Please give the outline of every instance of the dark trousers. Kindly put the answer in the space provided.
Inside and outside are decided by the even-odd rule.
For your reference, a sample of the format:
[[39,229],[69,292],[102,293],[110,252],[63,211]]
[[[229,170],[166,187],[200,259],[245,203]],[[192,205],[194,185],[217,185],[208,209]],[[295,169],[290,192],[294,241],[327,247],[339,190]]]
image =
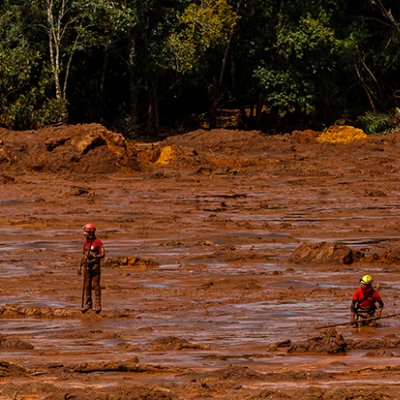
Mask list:
[[356,312],[356,320],[359,326],[367,325],[368,326],[372,326],[376,325],[376,321],[374,320],[371,321],[370,319],[375,317],[375,312],[376,310],[377,309],[373,308],[368,310],[366,309],[358,309]]
[[84,267],[84,276],[83,299],[83,307],[92,308],[93,304],[92,297],[92,289],[94,292],[94,297],[95,301],[94,303],[95,309],[101,309],[101,291],[100,282],[101,272],[100,263],[92,263]]

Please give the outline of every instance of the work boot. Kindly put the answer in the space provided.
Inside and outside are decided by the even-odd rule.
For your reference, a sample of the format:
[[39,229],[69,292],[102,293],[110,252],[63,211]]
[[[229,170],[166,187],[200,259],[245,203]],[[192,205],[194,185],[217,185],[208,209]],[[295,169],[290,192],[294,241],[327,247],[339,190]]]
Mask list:
[[91,307],[90,305],[85,305],[85,306],[81,308],[81,312],[84,313],[85,313],[92,308]]
[[96,306],[95,312],[96,314],[100,314],[102,310],[100,306],[98,306],[97,308]]

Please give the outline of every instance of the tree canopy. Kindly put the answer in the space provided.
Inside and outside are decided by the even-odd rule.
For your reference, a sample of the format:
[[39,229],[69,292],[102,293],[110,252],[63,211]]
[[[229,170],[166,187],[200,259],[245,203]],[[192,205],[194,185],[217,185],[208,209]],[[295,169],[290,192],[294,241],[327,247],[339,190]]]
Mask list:
[[400,101],[400,3],[395,0],[311,0],[307,2],[296,0],[168,0],[161,2],[154,0],[6,0],[0,6],[0,125],[12,129],[33,129],[58,122],[100,122],[127,135],[145,134],[157,136],[163,129],[185,127],[184,121],[203,121],[204,126],[218,127],[218,112],[222,109],[235,110],[240,116],[238,127],[274,132],[303,127],[321,128],[338,120],[376,121],[393,114]]

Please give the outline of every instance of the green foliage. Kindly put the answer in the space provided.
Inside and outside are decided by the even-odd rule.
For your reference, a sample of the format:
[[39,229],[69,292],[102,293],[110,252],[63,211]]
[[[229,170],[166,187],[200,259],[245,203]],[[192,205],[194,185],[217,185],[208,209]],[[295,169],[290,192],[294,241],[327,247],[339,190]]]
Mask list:
[[199,67],[206,52],[212,47],[218,47],[228,42],[237,23],[238,17],[230,5],[227,0],[201,0],[200,4],[192,3],[178,17],[180,28],[171,34],[169,41],[169,46],[175,56],[176,63],[175,67],[178,72],[183,73],[191,72]]
[[264,99],[270,110],[275,113],[281,118],[285,117],[287,113],[292,113],[296,111],[310,114],[315,111],[312,102],[313,98],[310,93],[311,91],[307,83],[297,79],[290,71],[285,71],[275,70],[265,66],[261,66],[254,71],[254,76],[262,87],[264,92]]
[[333,29],[328,26],[329,21],[325,13],[322,13],[319,18],[315,18],[308,14],[300,19],[299,23],[295,27],[291,24],[285,24],[278,27],[276,47],[279,55],[286,60],[303,61],[309,66],[309,70],[314,73],[318,72],[322,68],[333,69],[332,60],[330,57],[336,51],[337,41]]
[[35,129],[66,120],[66,114],[67,116],[65,101],[54,99],[41,99],[33,92],[19,97],[17,101],[11,104],[8,109],[9,123],[8,128],[20,130],[27,129]]
[[18,14],[10,11],[3,12],[0,18],[0,125],[13,129],[32,129],[62,120],[66,114],[65,106],[58,104],[55,108],[54,101],[46,95],[46,90],[49,86],[49,82],[43,69],[41,53],[30,46],[23,33],[23,25],[18,23]]
[[335,71],[338,45],[333,29],[328,26],[329,20],[324,12],[317,19],[308,14],[300,18],[296,25],[288,22],[277,26],[275,43],[267,49],[266,55],[271,55],[268,60],[256,67],[253,74],[258,86],[263,90],[265,102],[272,112],[277,114],[281,119],[289,113],[301,113],[309,116],[316,112],[320,104],[320,82]]
[[357,118],[357,122],[360,126],[367,134],[371,134],[387,132],[393,131],[396,127],[398,123],[394,116],[390,114],[380,113],[366,112],[365,114]]
[[127,131],[135,130],[129,124],[142,126],[148,123],[149,115],[157,122],[159,110],[171,119],[178,113],[205,112],[207,106],[221,104],[268,113],[268,121],[299,121],[328,124],[344,116],[349,119],[358,114],[368,133],[391,129],[393,121],[387,111],[399,105],[400,79],[400,3],[394,0],[366,1],[324,0],[292,1],[258,0],[177,0],[165,2],[154,0],[9,0],[0,4],[0,125],[21,129],[31,128],[72,118],[76,120],[116,121],[123,115],[136,116],[127,120]]

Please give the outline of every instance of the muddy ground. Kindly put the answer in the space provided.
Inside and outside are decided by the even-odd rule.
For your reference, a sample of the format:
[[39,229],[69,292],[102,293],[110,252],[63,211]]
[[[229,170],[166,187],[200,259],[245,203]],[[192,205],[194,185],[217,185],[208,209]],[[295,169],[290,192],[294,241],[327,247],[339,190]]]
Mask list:
[[[98,125],[57,126],[38,131],[12,132],[0,129],[0,334],[0,399],[131,399],[140,400],[245,399],[336,399],[399,399],[400,341],[399,316],[382,319],[376,328],[354,329],[348,325],[330,326],[348,322],[350,299],[360,277],[366,273],[373,275],[386,305],[384,317],[399,312],[400,132],[374,136],[348,144],[317,143],[308,132],[266,137],[260,133],[222,130],[193,132],[156,143],[129,142]],[[77,274],[83,237],[81,227],[88,222],[95,223],[108,253],[102,269],[103,313],[80,314],[82,280]]]

